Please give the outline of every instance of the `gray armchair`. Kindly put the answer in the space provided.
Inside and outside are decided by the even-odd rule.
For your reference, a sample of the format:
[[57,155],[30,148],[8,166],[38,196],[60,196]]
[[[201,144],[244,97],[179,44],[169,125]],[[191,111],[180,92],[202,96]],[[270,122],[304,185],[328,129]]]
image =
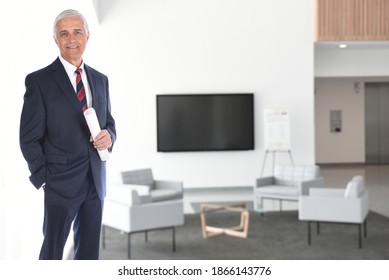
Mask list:
[[[323,179],[320,175],[320,170],[319,166],[313,165],[276,165],[275,167],[273,176],[264,177],[256,179],[256,185],[254,188],[254,208],[258,211],[264,212],[263,201],[265,199],[280,200],[280,206],[282,209],[282,201],[285,200],[298,202],[301,195],[307,195],[311,187],[323,187],[324,183]],[[260,200],[260,204],[258,204],[258,200]]]
[[146,194],[150,196],[152,202],[169,200],[176,199],[183,199],[183,184],[181,181],[177,181],[155,180],[153,177],[152,170],[149,168],[143,169],[128,171],[121,172],[123,184],[137,185],[146,186]]
[[145,239],[147,242],[147,232],[153,230],[168,229],[172,229],[172,237],[173,251],[175,251],[175,228],[184,224],[183,203],[182,199],[177,199],[164,201],[152,202],[150,195],[140,195],[138,186],[133,187],[127,184],[109,185],[107,189],[107,195],[105,199],[102,224],[102,248],[106,248],[106,242],[105,229],[107,226],[126,233],[128,237],[128,258],[131,258],[131,235],[140,232],[145,232]]
[[107,189],[107,195],[104,203],[102,241],[103,239],[103,248],[105,248],[105,227],[110,227],[121,231],[128,234],[128,258],[131,258],[131,235],[140,232],[145,232],[145,239],[147,242],[147,232],[153,230],[168,229],[172,229],[173,251],[175,251],[175,228],[184,224],[183,199],[183,183],[179,181],[170,181],[154,180],[152,171],[150,168],[121,172],[123,184],[115,185],[109,185]]
[[320,234],[320,223],[341,223],[354,225],[358,225],[359,241],[359,248],[362,248],[362,226],[364,233],[364,237],[366,237],[367,228],[366,221],[369,212],[368,197],[368,193],[364,186],[364,178],[358,175],[353,177],[348,183],[346,188],[311,188],[309,194],[302,195],[299,201],[299,220],[308,222],[308,244],[311,245],[311,234],[310,223],[317,222],[317,233]]

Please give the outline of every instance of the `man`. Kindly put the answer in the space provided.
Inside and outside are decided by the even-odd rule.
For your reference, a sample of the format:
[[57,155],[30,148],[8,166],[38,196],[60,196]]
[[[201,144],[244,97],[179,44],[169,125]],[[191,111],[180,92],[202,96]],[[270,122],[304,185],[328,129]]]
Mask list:
[[[44,219],[43,228],[44,238],[39,259],[62,259],[64,247],[73,221],[74,239],[74,259],[99,259],[99,244],[103,204],[106,186],[106,163],[100,160],[98,150],[111,149],[116,137],[115,122],[111,114],[108,84],[108,77],[83,63],[83,56],[89,37],[88,25],[83,15],[74,10],[65,10],[56,17],[54,24],[54,39],[60,51],[59,57],[50,65],[27,76],[25,82],[26,88],[20,126],[20,146],[31,173],[30,180],[37,189],[44,188]],[[91,138],[83,113],[86,107],[94,107],[102,130],[95,139]]]

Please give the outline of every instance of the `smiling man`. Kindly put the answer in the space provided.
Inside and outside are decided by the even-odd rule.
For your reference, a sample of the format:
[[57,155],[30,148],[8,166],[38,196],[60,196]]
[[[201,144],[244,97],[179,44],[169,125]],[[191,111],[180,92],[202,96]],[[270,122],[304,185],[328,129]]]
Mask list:
[[[111,114],[108,81],[107,77],[84,63],[83,57],[89,38],[89,28],[83,15],[74,10],[65,10],[56,17],[54,24],[54,39],[59,49],[60,55],[51,65],[27,75],[25,82],[26,89],[20,124],[20,147],[31,173],[30,180],[35,187],[44,190],[44,213],[43,230],[44,238],[39,259],[62,259],[64,247],[73,222],[74,238],[74,259],[99,259],[99,245],[103,203],[106,191],[106,163],[100,160],[98,150],[111,149],[116,138],[115,122]],[[102,130],[93,140],[91,137],[83,113],[88,107],[94,107]]]
[[61,57],[70,63],[77,67],[82,64],[82,56],[86,48],[87,43],[89,39],[89,34],[88,27],[84,21],[81,16],[66,16],[68,17],[59,18],[55,25],[54,32],[54,37],[55,41],[59,48]]

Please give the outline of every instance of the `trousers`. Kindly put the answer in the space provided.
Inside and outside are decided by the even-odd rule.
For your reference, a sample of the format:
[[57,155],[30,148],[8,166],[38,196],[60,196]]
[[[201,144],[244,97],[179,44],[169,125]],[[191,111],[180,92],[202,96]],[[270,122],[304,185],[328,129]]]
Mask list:
[[90,170],[82,183],[80,182],[79,191],[71,197],[65,196],[55,189],[55,186],[46,185],[44,192],[44,213],[43,232],[44,238],[39,257],[40,260],[60,260],[63,258],[64,248],[73,224],[74,242],[74,254],[73,259],[78,260],[95,260],[99,259],[99,251],[103,204],[98,195],[95,188]]

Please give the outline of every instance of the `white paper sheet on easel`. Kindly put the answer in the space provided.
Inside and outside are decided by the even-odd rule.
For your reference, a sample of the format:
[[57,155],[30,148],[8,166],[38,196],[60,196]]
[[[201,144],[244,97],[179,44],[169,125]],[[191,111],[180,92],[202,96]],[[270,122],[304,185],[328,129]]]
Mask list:
[[[97,117],[95,110],[92,108],[88,108],[88,109],[84,111],[84,115],[91,134],[94,140],[101,130]],[[102,161],[106,161],[109,157],[109,153],[108,149],[104,149],[106,150],[102,150],[98,151],[99,156]]]
[[291,149],[290,138],[289,110],[284,109],[265,109],[264,112],[265,136],[265,146],[267,150],[272,151],[287,151]]

